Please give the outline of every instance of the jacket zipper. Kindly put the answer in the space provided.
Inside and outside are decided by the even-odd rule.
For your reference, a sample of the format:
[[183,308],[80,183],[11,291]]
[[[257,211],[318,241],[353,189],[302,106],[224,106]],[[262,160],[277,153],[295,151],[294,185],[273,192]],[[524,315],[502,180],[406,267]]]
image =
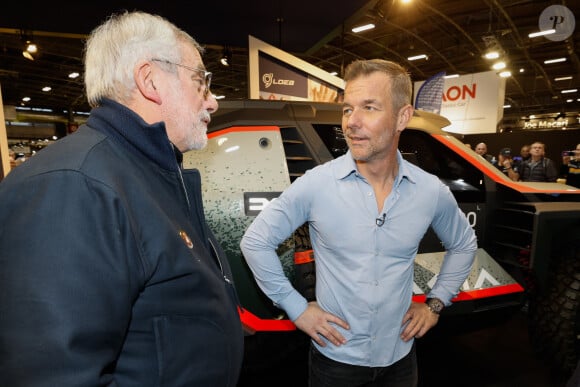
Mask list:
[[[240,301],[238,297],[236,289],[233,287],[233,283],[231,281],[224,272],[221,260],[220,259],[217,250],[214,245],[211,239],[207,238],[213,252],[213,256],[214,256],[222,276],[226,284],[232,286],[233,294],[238,307],[242,307]],[[190,202],[187,190],[184,181],[180,165],[178,163],[178,174],[180,182],[187,204],[188,211],[191,211],[191,207]]]
[[213,254],[220,269],[222,275],[225,281],[229,284],[231,284],[231,282],[230,280],[224,272],[223,267],[216,248],[215,247],[211,239],[208,238],[208,241],[213,251]]

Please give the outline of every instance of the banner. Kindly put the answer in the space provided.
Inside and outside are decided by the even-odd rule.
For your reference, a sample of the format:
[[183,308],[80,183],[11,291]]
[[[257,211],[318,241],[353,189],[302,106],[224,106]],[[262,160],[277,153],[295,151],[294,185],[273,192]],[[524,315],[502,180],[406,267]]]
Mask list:
[[[499,124],[503,117],[503,107],[505,95],[505,79],[498,76],[495,71],[490,71],[465,75],[455,78],[448,78],[444,80],[441,108],[440,114],[451,121],[451,125],[444,128],[445,131],[463,134],[490,133],[495,133]],[[414,87],[416,96],[424,82],[415,82]]]

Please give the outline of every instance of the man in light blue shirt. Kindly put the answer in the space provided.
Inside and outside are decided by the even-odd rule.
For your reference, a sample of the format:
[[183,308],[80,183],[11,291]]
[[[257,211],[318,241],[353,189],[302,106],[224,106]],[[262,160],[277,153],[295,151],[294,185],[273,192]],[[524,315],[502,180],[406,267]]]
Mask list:
[[[354,61],[346,69],[342,127],[349,149],[345,155],[312,169],[296,180],[283,194],[260,213],[246,232],[241,243],[243,254],[260,287],[273,302],[285,311],[296,326],[312,338],[313,344],[310,355],[310,386],[415,386],[418,377],[414,338],[420,338],[437,323],[441,309],[449,304],[470,272],[477,246],[475,234],[448,188],[436,177],[404,160],[398,150],[399,137],[414,112],[410,104],[412,89],[409,74],[398,64],[382,60]],[[291,284],[285,275],[275,249],[304,223],[308,221],[316,265],[316,301],[308,302]],[[412,303],[414,258],[421,240],[430,225],[445,246],[446,254],[437,280],[428,295],[428,303]]]

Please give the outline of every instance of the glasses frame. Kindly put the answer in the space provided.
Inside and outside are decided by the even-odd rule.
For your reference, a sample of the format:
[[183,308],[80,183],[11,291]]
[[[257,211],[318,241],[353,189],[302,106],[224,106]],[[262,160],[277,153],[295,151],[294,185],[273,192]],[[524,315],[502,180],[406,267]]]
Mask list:
[[210,93],[210,88],[212,76],[212,72],[207,71],[204,69],[196,68],[177,63],[162,59],[153,58],[152,61],[164,63],[184,68],[193,72],[196,72],[202,75],[202,78],[204,90],[203,94],[204,98],[208,97]]

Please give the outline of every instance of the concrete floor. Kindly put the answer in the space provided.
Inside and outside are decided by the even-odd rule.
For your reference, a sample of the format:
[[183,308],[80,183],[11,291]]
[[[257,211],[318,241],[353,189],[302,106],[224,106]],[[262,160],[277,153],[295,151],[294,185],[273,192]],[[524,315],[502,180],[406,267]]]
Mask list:
[[[418,341],[417,348],[419,367],[419,387],[564,387],[566,383],[562,376],[553,374],[543,362],[535,356],[528,340],[526,317],[523,312],[518,312],[509,318],[484,324],[484,327],[464,332],[458,330],[441,328],[430,332],[428,336]],[[247,358],[238,385],[239,387],[278,386],[307,387],[307,367],[306,350],[308,343],[303,334],[296,332],[290,343],[280,337],[279,344],[254,343],[263,355],[262,360]]]

